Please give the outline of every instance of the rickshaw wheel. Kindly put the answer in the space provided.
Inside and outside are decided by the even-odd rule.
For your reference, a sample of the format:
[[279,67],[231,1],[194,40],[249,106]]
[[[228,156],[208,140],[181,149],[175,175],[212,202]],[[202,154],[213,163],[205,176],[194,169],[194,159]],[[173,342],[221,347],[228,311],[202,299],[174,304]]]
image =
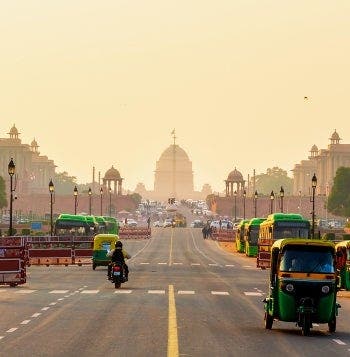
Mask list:
[[336,318],[334,315],[334,318],[329,322],[328,323],[328,330],[331,334],[332,333],[336,331]]
[[306,315],[304,315],[303,320],[302,331],[302,335],[304,336],[308,336],[310,333],[311,324],[310,320],[310,316]]
[[265,313],[265,319],[264,317],[265,323],[265,329],[272,329],[273,321],[273,317],[266,312]]
[[121,287],[121,283],[119,282],[115,282],[115,287],[116,289]]

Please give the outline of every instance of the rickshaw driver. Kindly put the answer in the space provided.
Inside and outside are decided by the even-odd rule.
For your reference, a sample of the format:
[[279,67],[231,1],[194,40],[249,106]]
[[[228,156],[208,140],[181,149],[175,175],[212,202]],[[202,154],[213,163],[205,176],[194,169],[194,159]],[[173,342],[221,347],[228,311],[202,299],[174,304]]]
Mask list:
[[132,257],[124,250],[123,249],[123,245],[121,241],[117,241],[116,243],[116,247],[113,252],[111,256],[111,263],[108,264],[108,268],[107,279],[110,279],[110,276],[112,267],[112,263],[116,263],[118,262],[122,264],[123,266],[124,271],[125,275],[125,281],[128,281],[128,277],[129,271],[127,264],[125,263],[125,259],[129,259]]

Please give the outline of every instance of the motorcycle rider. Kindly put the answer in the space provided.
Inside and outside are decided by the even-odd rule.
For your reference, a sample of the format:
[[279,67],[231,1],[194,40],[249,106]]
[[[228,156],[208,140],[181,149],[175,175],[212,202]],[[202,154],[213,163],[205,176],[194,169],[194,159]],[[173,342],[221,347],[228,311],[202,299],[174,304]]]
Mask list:
[[125,259],[129,259],[132,257],[124,250],[123,249],[123,245],[121,241],[117,241],[115,246],[116,246],[111,256],[111,263],[109,263],[108,268],[108,280],[110,277],[112,268],[112,264],[114,263],[118,263],[122,264],[124,271],[125,277],[125,281],[128,281],[128,277],[129,271],[127,264],[125,263]]

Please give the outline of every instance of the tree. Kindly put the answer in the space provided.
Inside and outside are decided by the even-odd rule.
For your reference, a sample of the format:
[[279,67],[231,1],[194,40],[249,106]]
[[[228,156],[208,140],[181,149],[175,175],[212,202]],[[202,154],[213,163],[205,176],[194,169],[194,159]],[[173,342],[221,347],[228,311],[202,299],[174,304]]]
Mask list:
[[0,209],[7,207],[8,202],[7,204],[6,191],[6,187],[4,179],[0,176]]
[[132,199],[136,206],[141,203],[142,198],[140,194],[136,193],[131,194],[129,195],[131,199]]
[[67,194],[71,194],[73,195],[74,186],[76,185],[76,177],[74,176],[69,176],[67,172],[63,171],[65,172],[59,173],[55,173],[55,175],[53,180],[55,187],[55,193],[63,195]]
[[266,174],[260,174],[255,177],[256,181],[255,183],[255,187],[259,194],[265,195],[269,196],[272,190],[274,191],[276,198],[279,193],[282,186],[286,195],[292,192],[293,183],[293,179],[287,176],[287,171],[277,167],[267,169]]
[[327,207],[328,211],[336,215],[340,216],[349,217],[350,215],[350,188],[349,184],[350,180],[350,167],[341,167],[336,171],[336,175],[334,179],[334,184],[333,186],[327,202]]

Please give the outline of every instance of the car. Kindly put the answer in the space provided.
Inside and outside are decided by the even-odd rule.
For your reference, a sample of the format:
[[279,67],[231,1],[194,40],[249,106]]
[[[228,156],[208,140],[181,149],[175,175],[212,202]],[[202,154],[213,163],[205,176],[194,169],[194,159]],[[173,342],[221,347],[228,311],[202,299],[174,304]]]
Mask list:
[[164,228],[168,227],[172,227],[173,225],[173,220],[170,218],[168,218],[164,220],[163,226]]
[[153,226],[156,227],[162,227],[162,223],[158,220],[158,221],[153,222]]
[[136,227],[138,225],[137,221],[131,218],[128,218],[126,221],[126,225],[124,226],[131,227]]
[[219,220],[215,220],[211,222],[210,226],[211,228],[220,229],[232,229],[233,227],[233,223],[231,221],[223,220],[221,222],[221,228],[220,226],[220,222]]
[[195,220],[189,225],[193,228],[203,228],[204,226],[204,222],[201,220]]

